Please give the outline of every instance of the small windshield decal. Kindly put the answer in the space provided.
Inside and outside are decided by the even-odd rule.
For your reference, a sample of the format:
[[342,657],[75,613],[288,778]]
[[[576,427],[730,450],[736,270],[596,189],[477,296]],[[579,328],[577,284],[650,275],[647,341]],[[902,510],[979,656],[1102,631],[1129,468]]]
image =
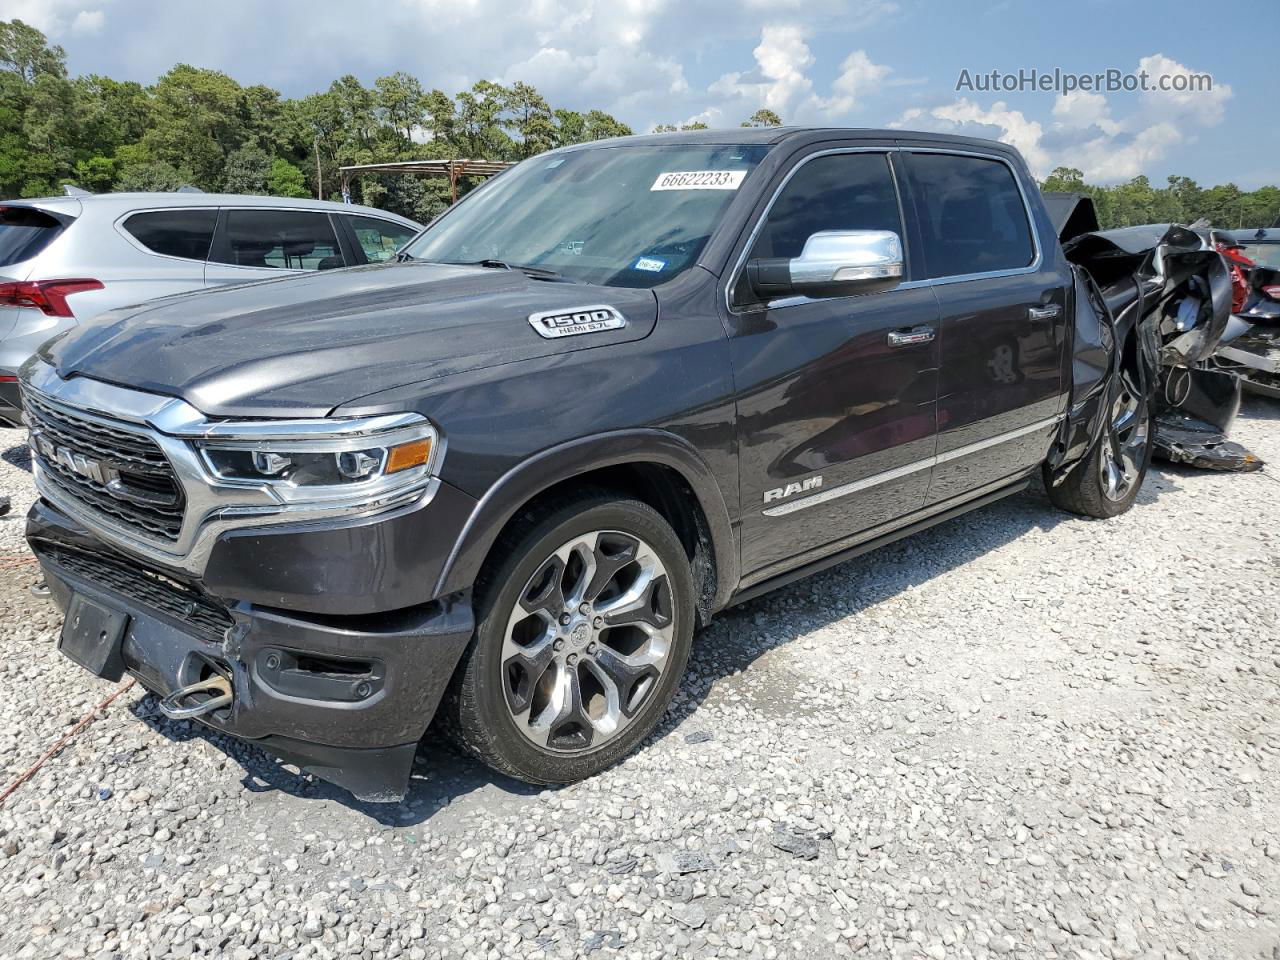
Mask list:
[[649,190],[653,191],[686,190],[737,190],[748,172],[740,169],[712,171],[679,171],[660,174]]
[[654,272],[660,272],[666,268],[666,261],[657,258],[645,257],[641,257],[635,263],[633,268],[639,271]]
[[608,305],[593,305],[564,310],[540,312],[529,315],[528,320],[535,331],[541,336],[548,339],[587,334],[626,327],[626,320],[616,309]]

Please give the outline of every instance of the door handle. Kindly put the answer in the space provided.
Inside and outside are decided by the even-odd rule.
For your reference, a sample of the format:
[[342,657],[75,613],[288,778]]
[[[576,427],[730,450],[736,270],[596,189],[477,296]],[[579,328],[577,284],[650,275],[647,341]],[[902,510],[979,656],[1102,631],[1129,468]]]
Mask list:
[[1028,316],[1031,321],[1044,321],[1056,319],[1062,315],[1062,307],[1057,304],[1049,304],[1041,306],[1033,306],[1028,308]]
[[923,326],[904,330],[892,331],[888,333],[887,340],[889,347],[895,347],[906,346],[927,343],[932,341],[936,335],[935,328],[928,326]]

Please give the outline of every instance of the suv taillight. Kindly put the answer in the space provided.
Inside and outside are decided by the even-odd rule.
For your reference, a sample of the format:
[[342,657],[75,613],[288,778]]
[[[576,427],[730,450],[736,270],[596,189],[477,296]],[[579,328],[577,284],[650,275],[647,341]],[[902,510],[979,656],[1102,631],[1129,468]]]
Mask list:
[[103,289],[103,284],[95,279],[80,278],[11,282],[0,283],[0,306],[34,307],[51,317],[73,318],[74,314],[67,302],[67,297],[75,293]]
[[1280,285],[1266,285],[1261,288],[1263,293],[1272,298],[1280,301]]

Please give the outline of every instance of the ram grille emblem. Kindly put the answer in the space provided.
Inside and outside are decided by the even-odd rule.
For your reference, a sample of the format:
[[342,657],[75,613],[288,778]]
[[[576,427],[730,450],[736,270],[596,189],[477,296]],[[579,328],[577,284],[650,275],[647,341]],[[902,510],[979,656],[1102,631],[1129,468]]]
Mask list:
[[549,339],[593,333],[625,327],[627,322],[618,310],[608,305],[593,305],[564,310],[539,312],[529,315],[528,320],[535,331],[541,336]]

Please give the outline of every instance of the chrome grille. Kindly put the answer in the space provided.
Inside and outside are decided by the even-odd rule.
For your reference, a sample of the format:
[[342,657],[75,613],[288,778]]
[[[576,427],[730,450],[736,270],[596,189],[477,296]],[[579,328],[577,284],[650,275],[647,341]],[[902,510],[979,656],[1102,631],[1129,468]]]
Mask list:
[[77,414],[49,403],[30,391],[23,391],[24,414],[32,433],[32,451],[49,483],[67,498],[73,499],[92,512],[153,538],[175,543],[181,532],[185,504],[182,488],[161,448],[146,435]]

